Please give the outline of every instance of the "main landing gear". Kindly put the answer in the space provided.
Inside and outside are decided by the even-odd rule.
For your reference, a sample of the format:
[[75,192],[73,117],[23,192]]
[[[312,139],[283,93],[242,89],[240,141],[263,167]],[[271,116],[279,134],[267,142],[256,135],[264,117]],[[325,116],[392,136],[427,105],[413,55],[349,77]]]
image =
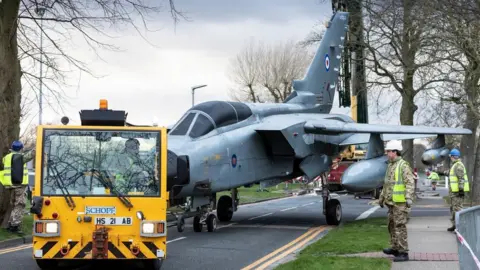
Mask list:
[[[239,202],[237,189],[232,189],[231,196],[225,195],[221,196],[217,206],[216,199],[216,194],[209,196],[196,196],[187,201],[185,208],[186,208],[185,213],[177,217],[177,229],[179,232],[183,232],[185,228],[185,214],[195,212],[193,223],[194,232],[200,232],[203,230],[203,226],[206,225],[208,233],[216,230],[217,226],[217,215],[218,215],[218,220],[225,222],[231,220],[235,211],[237,211]],[[217,214],[216,215],[212,212],[216,210]]]
[[327,224],[330,225],[339,225],[342,219],[342,209],[340,201],[336,199],[332,199],[330,196],[330,192],[329,191],[327,182],[328,176],[328,171],[321,176],[322,186],[323,208],[323,213],[326,217]]

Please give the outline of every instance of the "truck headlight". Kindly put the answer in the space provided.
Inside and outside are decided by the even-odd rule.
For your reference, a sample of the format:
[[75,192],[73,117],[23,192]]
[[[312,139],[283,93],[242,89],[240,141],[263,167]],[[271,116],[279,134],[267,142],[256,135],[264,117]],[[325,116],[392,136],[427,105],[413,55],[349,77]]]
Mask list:
[[166,236],[166,222],[164,221],[142,221],[140,227],[140,235],[144,237],[162,237]]
[[58,233],[58,223],[54,222],[47,222],[46,225],[46,230],[45,228],[46,233]]
[[154,223],[143,223],[142,226],[142,232],[144,233],[148,233],[153,234],[154,232]]

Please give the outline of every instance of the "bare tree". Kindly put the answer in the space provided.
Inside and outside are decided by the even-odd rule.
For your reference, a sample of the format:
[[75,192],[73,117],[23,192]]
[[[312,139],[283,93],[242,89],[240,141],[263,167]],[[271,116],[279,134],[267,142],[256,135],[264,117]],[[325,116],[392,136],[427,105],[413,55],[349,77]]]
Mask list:
[[37,125],[29,125],[22,133],[20,137],[20,141],[24,144],[25,149],[29,149],[33,148],[36,144],[36,139]]
[[[368,83],[371,87],[394,89],[401,95],[400,123],[404,125],[414,125],[414,113],[419,109],[415,102],[415,98],[418,94],[432,89],[445,82],[450,80],[447,74],[440,68],[446,60],[446,48],[442,44],[440,37],[434,27],[440,16],[433,8],[431,1],[395,0],[380,1],[376,0],[364,1],[364,9],[367,15],[367,21],[365,25],[367,57],[367,67],[377,76]],[[405,159],[412,164],[412,158],[413,140],[403,141],[404,149],[410,150],[405,155]]]
[[305,49],[297,45],[292,40],[274,46],[270,46],[250,40],[248,44],[231,60],[228,72],[230,79],[235,85],[235,89],[231,91],[231,97],[237,100],[253,102],[281,102],[286,99],[291,92],[292,81],[295,79],[300,79],[304,74],[311,60],[312,55]]
[[[39,78],[27,68],[22,68],[22,62],[30,63],[32,67],[42,63],[47,67],[47,73],[51,76],[43,78],[42,85],[52,98],[58,100],[62,95],[61,87],[53,88],[52,85],[62,86],[66,74],[69,70],[65,68],[64,62],[74,69],[94,75],[85,62],[72,56],[62,44],[72,38],[71,34],[76,33],[82,36],[88,45],[94,50],[101,48],[112,50],[118,50],[115,46],[105,40],[112,37],[104,29],[105,25],[110,28],[123,25],[132,26],[141,35],[138,24],[142,24],[148,30],[147,25],[148,15],[157,15],[166,9],[159,1],[126,0],[112,1],[96,0],[66,1],[6,0],[0,2],[0,60],[0,115],[0,155],[3,156],[8,150],[10,142],[19,138],[22,98],[26,94],[22,90],[22,76],[25,83],[35,89]],[[184,15],[175,8],[173,0],[168,0],[167,5],[171,15],[176,23]],[[3,203],[0,207],[0,225],[3,218],[9,218],[8,210]],[[45,43],[45,51],[41,51],[37,32],[41,32]],[[4,188],[0,186],[0,197],[7,197],[2,195]]]
[[[434,26],[442,14],[433,8],[433,4],[429,1],[397,0],[361,0],[361,7],[365,16],[363,20],[363,41],[351,37],[350,39],[363,44],[350,44],[350,46],[360,46],[366,49],[364,56],[366,72],[366,81],[369,97],[376,103],[377,114],[383,115],[393,108],[400,106],[400,124],[405,125],[414,125],[414,115],[419,112],[418,102],[427,103],[425,93],[446,82],[451,81],[447,73],[441,67],[448,59],[445,48],[442,44],[441,36]],[[413,164],[413,140],[407,140],[402,143],[407,151],[404,156],[407,161]],[[309,39],[321,36],[311,34],[304,43],[309,44]]]
[[438,29],[444,34],[444,44],[450,48],[451,60],[451,76],[456,79],[456,83],[445,87],[437,89],[437,93],[443,100],[448,101],[457,106],[461,106],[465,112],[465,121],[464,127],[470,129],[475,132],[473,136],[463,136],[461,143],[461,150],[464,162],[467,168],[468,176],[474,180],[472,184],[472,199],[475,204],[480,204],[480,156],[480,148],[476,134],[475,134],[479,127],[480,113],[480,12],[480,1],[473,1],[436,0],[436,6],[442,5],[440,10],[443,14],[441,23],[437,24]]

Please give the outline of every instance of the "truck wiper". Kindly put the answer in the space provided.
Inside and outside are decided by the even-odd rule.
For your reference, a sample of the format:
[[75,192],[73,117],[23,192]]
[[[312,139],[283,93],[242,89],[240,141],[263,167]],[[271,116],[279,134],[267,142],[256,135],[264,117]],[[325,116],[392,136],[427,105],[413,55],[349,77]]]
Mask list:
[[61,191],[66,201],[68,206],[72,209],[74,209],[76,206],[72,197],[65,186],[65,184],[59,175],[58,171],[56,168],[51,166],[55,163],[51,160],[48,160],[48,167],[47,174],[50,174],[50,171],[54,171],[55,176],[54,177],[55,181],[56,179],[57,186]]
[[70,194],[63,181],[59,175],[58,171],[55,166],[55,164],[51,159],[51,143],[50,143],[48,152],[47,169],[47,180],[49,176],[51,171],[55,170],[55,174],[54,178],[57,185],[60,189],[66,201],[68,206],[73,210],[76,206],[71,195]]
[[98,180],[107,188],[111,190],[110,191],[120,199],[120,201],[127,207],[132,209],[133,205],[127,197],[121,194],[111,182],[111,181],[106,180],[106,176],[109,175],[103,170],[91,169],[92,176],[95,171],[99,174]]

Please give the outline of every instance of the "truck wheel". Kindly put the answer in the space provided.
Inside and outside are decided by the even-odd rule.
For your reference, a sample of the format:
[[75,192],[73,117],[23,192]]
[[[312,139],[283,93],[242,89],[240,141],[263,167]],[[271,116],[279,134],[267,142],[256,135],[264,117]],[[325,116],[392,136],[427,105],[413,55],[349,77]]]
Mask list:
[[58,261],[53,259],[35,259],[36,262],[38,267],[43,270],[47,270],[56,269],[58,268]]
[[159,259],[147,259],[149,260],[144,260],[144,267],[145,269],[154,270],[160,270],[162,266],[163,262],[163,260]]

